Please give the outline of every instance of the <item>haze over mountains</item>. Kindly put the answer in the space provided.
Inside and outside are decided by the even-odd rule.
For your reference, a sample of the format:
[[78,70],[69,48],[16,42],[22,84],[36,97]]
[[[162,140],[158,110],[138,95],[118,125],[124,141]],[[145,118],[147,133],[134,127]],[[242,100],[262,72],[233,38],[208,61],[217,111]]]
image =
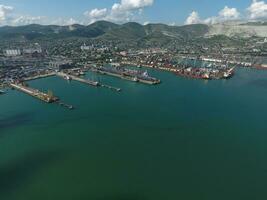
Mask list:
[[151,24],[143,25],[133,22],[120,25],[105,21],[99,21],[87,26],[75,24],[70,26],[40,25],[35,24],[15,27],[8,26],[0,27],[0,39],[11,39],[24,38],[29,40],[43,38],[62,38],[75,37],[96,38],[114,40],[127,40],[154,39],[161,38],[159,39],[180,40],[202,37],[208,37],[216,35],[224,35],[230,37],[250,37],[254,36],[261,37],[267,37],[267,22],[225,22],[212,25],[196,24],[181,26],[171,26],[163,24]]

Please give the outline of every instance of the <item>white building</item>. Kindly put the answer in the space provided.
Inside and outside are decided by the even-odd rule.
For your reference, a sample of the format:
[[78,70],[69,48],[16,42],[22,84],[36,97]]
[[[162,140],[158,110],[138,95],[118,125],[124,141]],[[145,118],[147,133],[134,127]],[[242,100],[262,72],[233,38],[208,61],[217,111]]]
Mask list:
[[14,56],[18,56],[21,55],[21,51],[18,49],[7,49],[9,50],[5,50],[4,54],[7,56],[12,56],[10,57]]
[[82,52],[83,51],[86,51],[93,50],[94,47],[92,46],[88,46],[85,44],[84,43],[81,47]]

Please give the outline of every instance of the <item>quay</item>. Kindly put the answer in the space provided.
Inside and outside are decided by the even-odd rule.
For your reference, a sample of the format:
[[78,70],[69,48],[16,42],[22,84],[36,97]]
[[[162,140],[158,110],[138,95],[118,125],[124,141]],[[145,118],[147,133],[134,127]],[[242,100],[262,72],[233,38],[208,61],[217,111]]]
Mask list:
[[43,74],[30,77],[25,78],[22,80],[26,81],[29,81],[39,79],[45,78],[53,76],[55,76],[55,72],[50,72],[52,73]]
[[93,81],[81,78],[77,76],[72,75],[61,72],[58,72],[56,75],[63,78],[67,80],[74,80],[91,86],[97,87],[101,87],[109,89],[114,91],[119,92],[121,91],[121,88],[119,88],[111,86],[104,84],[102,84],[98,82]]
[[203,67],[197,68],[189,66],[180,65],[176,67],[168,66],[169,65],[161,66],[143,65],[139,65],[135,63],[131,62],[123,62],[124,65],[129,64],[135,66],[140,66],[152,68],[165,71],[171,72],[179,76],[194,79],[214,80],[223,79],[227,79],[231,78],[234,74],[234,71],[235,67],[231,68],[223,69],[217,68],[211,69]]
[[178,69],[173,67],[167,66],[160,66],[145,64],[140,64],[133,62],[128,62],[122,61],[124,62],[119,63],[124,66],[130,65],[128,66],[141,67],[142,67],[154,69],[166,71],[171,72],[177,72],[178,70]]
[[25,93],[42,101],[48,103],[53,103],[59,101],[59,98],[55,97],[52,93],[47,93],[49,94],[39,91],[39,90],[28,87],[22,84],[10,83],[10,87],[17,90]]

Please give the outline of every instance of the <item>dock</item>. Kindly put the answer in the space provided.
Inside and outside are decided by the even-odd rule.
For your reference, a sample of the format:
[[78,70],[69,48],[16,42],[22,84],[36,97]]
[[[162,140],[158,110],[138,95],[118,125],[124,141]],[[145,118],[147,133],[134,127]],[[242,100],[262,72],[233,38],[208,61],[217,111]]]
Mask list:
[[17,90],[27,94],[42,101],[46,103],[55,103],[65,108],[70,110],[74,109],[74,106],[62,102],[61,103],[59,98],[54,96],[51,92],[45,93],[40,91],[36,89],[31,88],[25,85],[25,83],[19,83],[21,84],[14,83],[10,83],[10,87]]
[[117,70],[114,68],[110,68],[110,69],[102,67],[100,68],[91,67],[89,70],[93,72],[98,73],[102,75],[107,75],[112,76],[117,78],[121,78],[121,79],[133,82],[139,82],[145,84],[153,85],[160,84],[161,82],[160,80],[155,78],[149,77],[148,76],[146,77],[141,74],[132,74],[129,72],[125,71],[121,71]]
[[10,83],[10,85],[12,88],[25,93],[44,102],[47,103],[53,103],[59,101],[59,98],[56,97],[51,94],[42,92],[36,89],[31,88],[22,84]]
[[88,79],[84,79],[77,76],[66,74],[62,72],[58,72],[56,75],[63,78],[67,80],[74,80],[88,85],[96,87],[100,86],[100,84],[98,82],[89,80]]
[[109,89],[114,91],[119,92],[121,91],[121,88],[114,87],[109,85],[104,84],[94,81],[86,79],[81,78],[77,76],[72,75],[61,72],[58,72],[56,75],[63,78],[67,80],[72,80],[80,82],[86,84],[90,86],[97,87],[101,87]]

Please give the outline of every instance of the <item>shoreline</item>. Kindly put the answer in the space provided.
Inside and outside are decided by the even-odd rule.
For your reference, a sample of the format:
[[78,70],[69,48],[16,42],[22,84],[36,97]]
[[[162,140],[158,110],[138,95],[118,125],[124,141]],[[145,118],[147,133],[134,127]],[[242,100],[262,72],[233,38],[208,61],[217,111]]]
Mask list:
[[51,72],[51,73],[40,75],[35,76],[31,77],[24,78],[23,80],[26,81],[30,81],[40,79],[49,77],[54,76],[57,74],[55,72]]

